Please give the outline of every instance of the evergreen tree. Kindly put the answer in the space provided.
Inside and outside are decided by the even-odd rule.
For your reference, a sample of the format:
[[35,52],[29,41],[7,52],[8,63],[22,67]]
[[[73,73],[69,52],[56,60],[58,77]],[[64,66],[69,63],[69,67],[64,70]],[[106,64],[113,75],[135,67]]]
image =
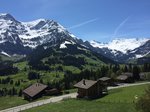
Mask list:
[[133,69],[133,76],[135,80],[139,80],[140,79],[139,72],[140,74],[140,70],[138,66],[134,66]]
[[149,72],[150,70],[150,64],[148,63],[144,63],[143,68],[143,72]]
[[17,94],[17,91],[13,86],[12,90],[12,94],[13,96]]
[[123,70],[124,72],[128,72],[128,67],[125,65]]
[[119,69],[120,71],[120,66],[117,64],[116,64],[112,67],[112,70],[115,74]]
[[130,66],[128,68],[130,69],[127,71],[132,72],[132,64],[127,65]]
[[8,95],[10,95],[11,97],[12,93],[12,89],[9,89],[8,91]]
[[13,80],[10,80],[10,84],[13,85]]
[[40,79],[40,83],[43,83],[43,81],[44,80]]
[[29,80],[40,79],[40,75],[38,73],[34,72],[32,72],[32,71],[28,73],[28,78]]
[[65,89],[70,89],[70,76],[67,74],[65,74],[64,77]]
[[22,89],[20,89],[18,95],[20,98],[22,95]]
[[101,78],[102,76],[101,70],[99,68],[96,72],[96,76],[97,78]]

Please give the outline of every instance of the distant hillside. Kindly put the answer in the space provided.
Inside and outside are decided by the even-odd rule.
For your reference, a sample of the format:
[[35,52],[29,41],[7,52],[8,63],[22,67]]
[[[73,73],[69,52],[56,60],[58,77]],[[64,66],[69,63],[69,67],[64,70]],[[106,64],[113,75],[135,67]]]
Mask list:
[[[95,52],[90,51],[90,50],[85,47],[80,45],[81,44],[70,44],[69,41],[65,41],[60,43],[64,43],[66,42],[66,44],[61,44],[54,47],[48,47],[48,45],[52,45],[50,43],[48,44],[37,47],[37,49],[32,52],[30,56],[29,54],[28,60],[29,58],[29,65],[30,65],[35,69],[51,69],[51,67],[58,66],[71,66],[76,67],[81,70],[86,68],[89,67],[93,67],[97,68],[104,64],[108,64],[109,63],[114,64],[115,62],[106,57]],[[63,48],[59,48],[63,46],[61,45],[65,45],[65,47]]]

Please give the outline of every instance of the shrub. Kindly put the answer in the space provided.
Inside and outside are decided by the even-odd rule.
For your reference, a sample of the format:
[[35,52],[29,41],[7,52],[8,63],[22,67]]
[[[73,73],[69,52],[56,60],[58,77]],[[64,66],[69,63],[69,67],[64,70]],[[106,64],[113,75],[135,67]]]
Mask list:
[[145,92],[145,94],[141,97],[140,97],[136,103],[136,109],[143,112],[150,112],[150,85],[149,87]]

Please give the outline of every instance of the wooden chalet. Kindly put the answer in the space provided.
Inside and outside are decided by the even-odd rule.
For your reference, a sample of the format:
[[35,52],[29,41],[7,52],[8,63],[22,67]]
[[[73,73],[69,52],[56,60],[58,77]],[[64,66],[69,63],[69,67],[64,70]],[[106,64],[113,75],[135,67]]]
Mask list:
[[58,89],[54,88],[53,89],[45,90],[47,96],[48,95],[57,95],[61,93]]
[[84,79],[82,80],[73,86],[78,88],[78,96],[76,97],[81,98],[95,98],[102,95],[102,87],[100,86],[103,86],[99,83],[102,83],[100,81],[86,80]]
[[24,99],[31,101],[43,96],[45,94],[45,90],[49,87],[48,86],[40,83],[36,83],[30,86],[24,90],[23,91]]
[[103,77],[97,80],[100,81],[102,86],[102,92],[104,92],[108,94],[107,87],[113,85],[113,82],[111,78],[107,77]]
[[149,75],[150,77],[150,72],[141,72],[139,75],[141,80],[148,80]]
[[116,78],[117,82],[124,83],[133,83],[134,81],[133,74],[131,73],[122,73],[121,75]]
[[104,85],[109,86],[111,86],[113,82],[111,78],[107,77],[102,77],[98,79],[98,80],[102,81]]

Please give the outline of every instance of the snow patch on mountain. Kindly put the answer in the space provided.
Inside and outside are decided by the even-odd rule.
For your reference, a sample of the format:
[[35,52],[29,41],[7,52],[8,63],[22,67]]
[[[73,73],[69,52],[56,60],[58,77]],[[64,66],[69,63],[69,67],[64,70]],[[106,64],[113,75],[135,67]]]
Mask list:
[[77,47],[77,49],[87,51],[87,49],[79,47]]
[[67,48],[66,44],[71,44],[71,42],[66,41],[60,45],[61,50],[63,48]]
[[140,54],[136,54],[135,57],[136,58],[141,58],[147,56],[149,53],[150,55],[150,51],[145,54],[144,55]]
[[140,55],[136,55],[135,58],[142,58],[143,56],[139,54]]
[[10,55],[3,51],[0,53],[6,56],[11,57]]
[[142,45],[150,39],[143,38],[139,39],[133,38],[129,39],[116,39],[111,42],[107,43],[102,43],[94,41],[91,41],[90,44],[94,47],[103,48],[107,48],[112,50],[112,52],[116,53],[114,52],[119,51],[125,54],[126,53],[128,52],[126,51],[133,50],[138,47]]
[[67,48],[66,44],[75,44],[75,42],[71,41],[72,42],[66,41],[64,42],[60,45],[60,47],[61,49],[66,48]]

